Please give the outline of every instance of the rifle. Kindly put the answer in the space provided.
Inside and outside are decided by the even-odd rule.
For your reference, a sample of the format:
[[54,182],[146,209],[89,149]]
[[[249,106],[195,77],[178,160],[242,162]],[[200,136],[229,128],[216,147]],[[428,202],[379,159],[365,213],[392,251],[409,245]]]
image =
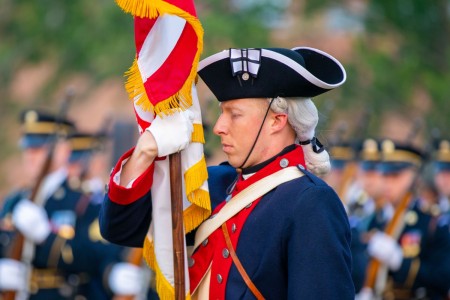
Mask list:
[[[413,198],[413,194],[410,189],[404,196],[401,201],[395,212],[393,217],[387,225],[385,229],[385,233],[391,237],[396,238],[400,233],[402,226],[399,226],[402,224],[405,211],[408,209],[410,202]],[[375,289],[376,287],[376,281],[381,263],[373,257],[369,263],[366,273],[366,277],[365,282],[362,288],[370,288],[372,291],[377,292]],[[413,179],[413,184],[415,181]]]
[[[45,160],[38,175],[37,179],[34,185],[31,190],[31,193],[29,199],[32,203],[36,201],[36,197],[43,181],[46,176],[49,172],[52,164],[54,153],[58,137],[58,133],[60,129],[62,120],[63,120],[67,112],[69,105],[70,100],[74,97],[74,92],[72,89],[68,89],[64,98],[57,116],[55,130],[56,139],[51,139]],[[23,252],[25,244],[25,238],[20,232],[16,232],[14,239],[12,240],[10,248],[8,249],[9,253],[9,258],[20,261],[22,261],[23,257]],[[14,300],[16,292],[14,291],[4,291],[3,294],[3,299],[8,300]]]

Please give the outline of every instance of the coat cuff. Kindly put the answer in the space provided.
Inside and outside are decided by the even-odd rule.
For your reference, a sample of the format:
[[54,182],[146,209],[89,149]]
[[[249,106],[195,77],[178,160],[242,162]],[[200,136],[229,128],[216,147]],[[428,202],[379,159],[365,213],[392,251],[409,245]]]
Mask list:
[[111,201],[117,204],[122,205],[127,205],[132,203],[136,201],[141,198],[148,193],[151,188],[153,181],[154,162],[138,177],[135,179],[130,187],[124,187],[117,184],[114,180],[116,174],[121,171],[123,163],[126,160],[130,157],[134,150],[134,148],[132,148],[123,155],[119,160],[113,170],[110,176],[108,191],[108,196]]

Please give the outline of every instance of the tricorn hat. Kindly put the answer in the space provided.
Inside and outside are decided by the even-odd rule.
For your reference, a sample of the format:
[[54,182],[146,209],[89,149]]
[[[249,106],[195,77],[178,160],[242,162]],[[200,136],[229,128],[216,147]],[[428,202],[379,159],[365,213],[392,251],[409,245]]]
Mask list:
[[303,97],[308,98],[319,95],[342,85],[346,79],[346,74],[345,70],[339,61],[330,55],[317,49],[306,47],[298,47],[293,49],[275,48],[264,48],[230,49],[215,54],[204,59],[199,63],[198,74],[216,97],[220,101],[245,98]]

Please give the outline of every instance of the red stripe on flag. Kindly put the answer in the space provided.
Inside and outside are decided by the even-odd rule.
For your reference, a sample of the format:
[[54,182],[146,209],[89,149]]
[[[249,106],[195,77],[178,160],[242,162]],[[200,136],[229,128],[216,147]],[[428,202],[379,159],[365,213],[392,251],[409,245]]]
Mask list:
[[133,107],[134,109],[136,120],[139,126],[142,130],[144,130],[149,126],[150,126],[151,123],[141,118],[137,112],[135,107]]
[[150,102],[154,105],[158,104],[162,100],[170,98],[178,92],[183,86],[190,74],[195,56],[197,52],[197,35],[190,24],[186,23],[182,33],[175,47],[163,64],[153,75],[148,78],[144,84]]
[[154,25],[158,18],[152,19],[136,17],[134,18],[135,34],[135,41],[136,53],[140,53],[143,44],[148,34]]

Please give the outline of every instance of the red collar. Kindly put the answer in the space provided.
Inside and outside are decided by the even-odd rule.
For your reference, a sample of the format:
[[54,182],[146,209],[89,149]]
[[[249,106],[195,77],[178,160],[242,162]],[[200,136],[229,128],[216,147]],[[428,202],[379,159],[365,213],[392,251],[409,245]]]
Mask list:
[[232,193],[232,197],[238,193],[250,185],[261,179],[274,173],[282,169],[287,167],[301,165],[306,168],[305,163],[303,151],[301,146],[297,145],[293,150],[289,152],[279,156],[273,161],[251,176],[245,180],[243,178],[241,174]]

